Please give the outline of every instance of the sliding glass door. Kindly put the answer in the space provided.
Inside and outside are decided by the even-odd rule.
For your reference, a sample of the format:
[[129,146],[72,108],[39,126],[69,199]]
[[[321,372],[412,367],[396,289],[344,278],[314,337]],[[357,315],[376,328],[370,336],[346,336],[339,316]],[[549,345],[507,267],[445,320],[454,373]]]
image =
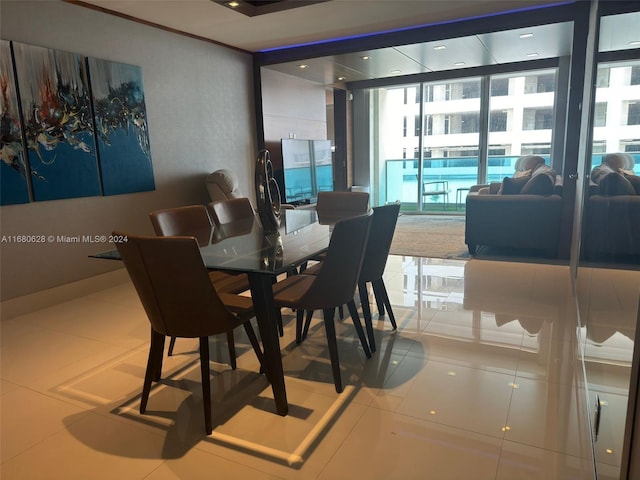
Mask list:
[[464,213],[465,198],[473,185],[490,182],[499,182],[506,176],[513,176],[516,159],[523,155],[533,154],[542,156],[550,163],[555,104],[556,68],[541,70],[463,78],[378,88],[370,90],[371,189],[376,203],[401,201],[403,211],[430,213]]

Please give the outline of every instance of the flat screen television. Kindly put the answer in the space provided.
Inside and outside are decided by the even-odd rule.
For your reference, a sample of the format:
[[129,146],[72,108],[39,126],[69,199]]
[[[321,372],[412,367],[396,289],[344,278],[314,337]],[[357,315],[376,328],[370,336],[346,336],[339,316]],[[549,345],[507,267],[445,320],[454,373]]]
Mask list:
[[331,140],[326,140],[281,139],[283,165],[284,187],[284,202],[293,204],[314,202],[319,191],[333,191],[333,183]]

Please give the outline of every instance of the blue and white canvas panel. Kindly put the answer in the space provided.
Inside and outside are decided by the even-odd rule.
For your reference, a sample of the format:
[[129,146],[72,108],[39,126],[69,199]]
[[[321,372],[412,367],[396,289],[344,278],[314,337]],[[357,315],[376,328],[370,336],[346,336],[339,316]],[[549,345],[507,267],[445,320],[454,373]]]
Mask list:
[[5,205],[26,203],[30,201],[28,185],[28,172],[25,162],[25,156],[16,89],[11,52],[10,41],[0,40],[0,87],[1,91],[0,106],[1,111],[0,124],[0,204]]
[[85,58],[76,54],[13,42],[20,105],[22,109],[28,161],[31,172],[33,197],[37,201],[101,195],[87,75]]
[[96,126],[98,150],[104,195],[111,195],[154,190],[155,186],[149,142],[147,119],[141,67],[104,60],[89,58],[89,66]]

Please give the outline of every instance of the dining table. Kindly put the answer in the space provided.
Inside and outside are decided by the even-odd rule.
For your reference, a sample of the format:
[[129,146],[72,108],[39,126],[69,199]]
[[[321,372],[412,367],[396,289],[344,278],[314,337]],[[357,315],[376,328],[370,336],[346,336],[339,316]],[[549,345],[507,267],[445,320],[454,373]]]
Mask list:
[[[288,209],[281,211],[280,225],[277,231],[265,231],[258,216],[212,227],[210,234],[201,234],[197,236],[204,265],[209,269],[247,274],[256,318],[264,350],[264,369],[272,388],[277,414],[284,416],[288,414],[288,407],[278,329],[279,312],[274,303],[273,286],[279,276],[291,273],[299,266],[323,253],[328,248],[333,224],[338,219],[326,219],[319,221],[317,213],[314,209]],[[117,249],[90,255],[93,258],[120,260]]]

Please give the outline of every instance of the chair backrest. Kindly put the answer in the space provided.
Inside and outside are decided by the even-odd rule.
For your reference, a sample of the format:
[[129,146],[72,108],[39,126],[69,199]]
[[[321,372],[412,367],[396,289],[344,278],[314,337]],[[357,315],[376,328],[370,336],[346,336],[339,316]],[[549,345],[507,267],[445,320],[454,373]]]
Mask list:
[[372,220],[372,212],[338,221],[333,228],[329,246],[321,268],[309,290],[304,294],[299,303],[309,309],[321,309],[335,307],[346,304],[353,299],[359,276]]
[[210,174],[206,178],[206,185],[211,201],[220,201],[234,198],[238,198],[242,196],[238,188],[238,179],[233,171],[226,169],[219,169]]
[[251,204],[249,199],[245,197],[241,197],[217,202],[211,202],[208,206],[212,218],[215,225],[221,225],[233,222],[238,220],[249,219],[255,217],[255,212]]
[[328,221],[332,223],[337,220],[365,214],[369,209],[369,194],[366,192],[348,192],[322,191],[318,193],[316,208],[320,222],[326,222]]
[[154,330],[162,335],[178,337],[202,337],[227,332],[238,323],[235,315],[229,311],[219,297],[209,278],[208,272],[203,263],[195,237],[154,237],[136,236],[121,232],[113,232],[114,236],[126,236],[128,241],[115,244],[118,250]]
[[379,279],[383,275],[394,234],[400,208],[400,203],[386,205],[373,208],[373,218],[362,267],[359,280],[367,282]]
[[154,211],[149,214],[156,235],[161,236],[195,236],[201,246],[208,244],[211,238],[213,228],[207,208],[203,205],[193,205]]

